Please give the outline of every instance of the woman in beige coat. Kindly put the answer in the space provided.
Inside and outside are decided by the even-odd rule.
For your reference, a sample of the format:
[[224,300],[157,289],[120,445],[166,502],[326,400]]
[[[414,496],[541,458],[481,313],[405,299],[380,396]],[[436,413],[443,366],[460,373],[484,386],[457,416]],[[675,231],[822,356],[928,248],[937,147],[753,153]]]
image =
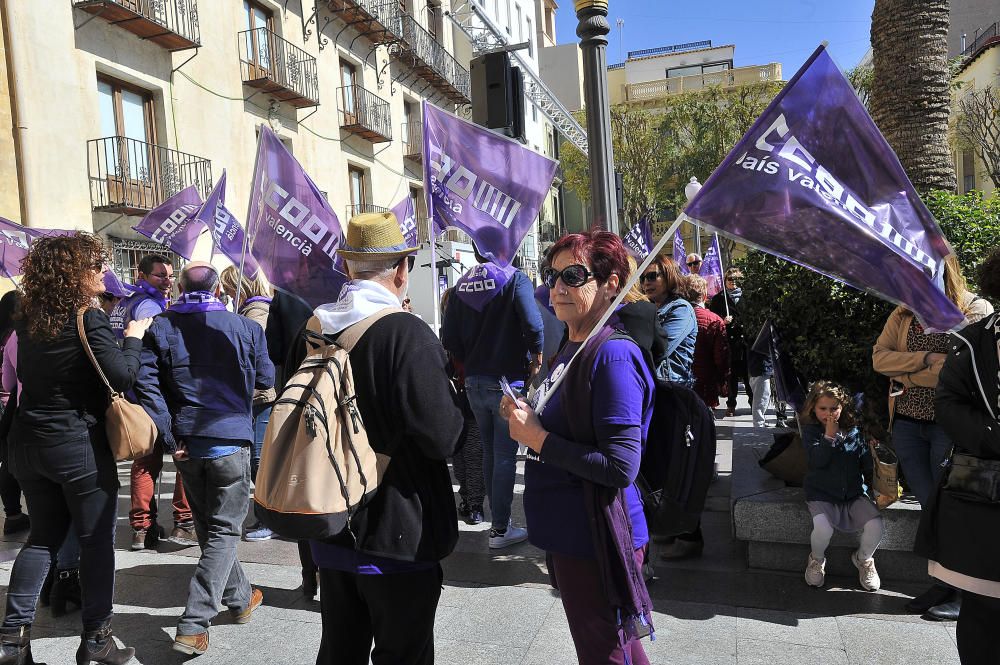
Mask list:
[[[901,306],[896,308],[889,317],[873,349],[873,364],[875,371],[890,378],[890,413],[893,445],[908,485],[922,507],[926,508],[943,472],[942,464],[951,449],[951,438],[936,421],[934,401],[938,377],[949,349],[949,335],[945,333],[926,334],[922,326],[911,311]],[[962,311],[969,323],[978,321],[994,312],[990,303],[970,292],[957,261],[953,255],[946,259],[944,280],[946,294]],[[916,613],[928,613],[927,618],[941,620],[956,619],[960,604],[951,588],[935,585],[932,589],[909,602],[906,609]]]

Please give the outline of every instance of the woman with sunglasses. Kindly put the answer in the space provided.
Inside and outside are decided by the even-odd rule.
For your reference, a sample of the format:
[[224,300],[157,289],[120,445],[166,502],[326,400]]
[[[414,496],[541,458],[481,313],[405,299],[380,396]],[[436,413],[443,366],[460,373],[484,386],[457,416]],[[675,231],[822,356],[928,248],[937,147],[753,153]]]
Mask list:
[[641,276],[640,280],[644,293],[657,307],[657,319],[667,339],[667,354],[656,370],[659,378],[690,388],[694,386],[693,362],[698,326],[694,309],[683,293],[680,271],[675,261],[663,254],[659,254]]
[[504,398],[500,413],[508,420],[511,436],[530,448],[525,468],[524,504],[530,542],[545,551],[552,584],[559,589],[580,664],[629,663],[644,665],[649,663],[638,639],[651,632],[651,608],[641,573],[648,537],[635,483],[652,413],[655,385],[649,366],[636,342],[622,331],[623,326],[616,315],[584,346],[587,336],[610,306],[629,276],[628,258],[620,238],[612,233],[597,231],[564,236],[550,249],[551,264],[542,272],[556,316],[567,325],[568,338],[552,362],[552,370],[528,401],[552,390],[552,380],[565,373],[565,381],[553,392],[540,416],[527,401]]

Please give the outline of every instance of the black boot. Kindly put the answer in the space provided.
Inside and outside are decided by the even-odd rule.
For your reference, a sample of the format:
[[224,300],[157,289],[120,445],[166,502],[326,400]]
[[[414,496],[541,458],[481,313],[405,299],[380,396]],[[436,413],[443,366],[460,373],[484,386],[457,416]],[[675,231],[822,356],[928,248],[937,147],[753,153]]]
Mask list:
[[109,619],[98,629],[94,631],[86,631],[82,634],[81,643],[76,655],[77,665],[89,665],[94,662],[103,665],[123,665],[134,658],[135,649],[130,647],[120,648],[116,645],[113,638]]
[[67,601],[73,603],[78,609],[82,607],[79,568],[73,568],[59,571],[52,586],[49,598],[52,615],[58,617],[65,615],[67,611]]
[[310,600],[314,600],[318,590],[317,570],[308,570],[302,569],[302,576],[303,583],[302,588],[302,593],[304,597]]
[[0,627],[0,665],[46,665],[43,663],[36,663],[32,658],[30,642],[30,625],[18,627]]

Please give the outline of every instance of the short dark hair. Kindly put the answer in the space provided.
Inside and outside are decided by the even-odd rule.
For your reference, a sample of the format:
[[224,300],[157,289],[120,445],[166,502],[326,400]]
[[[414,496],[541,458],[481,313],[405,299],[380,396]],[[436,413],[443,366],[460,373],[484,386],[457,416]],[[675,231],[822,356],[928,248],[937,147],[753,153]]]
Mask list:
[[218,271],[214,267],[206,266],[196,266],[182,271],[179,282],[181,289],[186,293],[200,291],[213,292],[219,284],[220,279]]
[[619,288],[623,288],[632,272],[628,262],[628,256],[620,237],[613,233],[602,231],[589,231],[582,233],[576,233],[565,235],[549,248],[548,259],[550,263],[561,251],[568,251],[574,258],[587,264],[599,284],[606,283],[612,274],[617,274],[619,278]]
[[981,294],[995,302],[1000,302],[1000,249],[995,249],[992,253],[991,252],[978,268],[978,283]]
[[151,254],[143,257],[140,261],[137,267],[137,271],[147,275],[151,274],[152,271],[155,264],[172,265],[170,259],[163,255],[157,254]]

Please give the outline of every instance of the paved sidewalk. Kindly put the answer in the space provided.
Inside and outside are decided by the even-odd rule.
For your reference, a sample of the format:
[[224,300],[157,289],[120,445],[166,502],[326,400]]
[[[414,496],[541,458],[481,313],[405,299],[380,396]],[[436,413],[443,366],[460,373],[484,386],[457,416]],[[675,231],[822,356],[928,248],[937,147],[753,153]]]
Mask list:
[[[652,550],[658,578],[650,589],[655,604],[656,641],[645,645],[654,665],[958,665],[954,624],[934,624],[900,612],[905,599],[923,590],[920,586],[890,583],[880,593],[861,592],[856,578],[829,578],[826,590],[807,588],[800,574],[747,570],[744,548],[732,538],[729,510],[732,429],[750,427],[745,401],[739,415],[720,424],[720,478],[713,486],[703,526],[707,542],[702,559],[669,564],[660,562],[656,546]],[[561,605],[547,581],[542,552],[526,544],[492,552],[487,548],[487,525],[472,527],[462,524],[458,550],[445,562],[445,586],[436,620],[436,661],[448,665],[496,664],[567,665],[577,662]],[[320,637],[319,603],[306,601],[298,591],[301,581],[295,544],[276,540],[260,543],[240,543],[240,554],[253,584],[263,589],[265,602],[248,625],[235,625],[224,612],[212,627],[210,650],[195,661],[198,665],[276,663],[313,664]],[[158,551],[128,552],[128,465],[122,464],[118,540],[115,634],[138,651],[136,662],[146,665],[165,665],[189,661],[169,648],[185,600],[197,550],[163,543]],[[53,665],[71,664],[79,639],[79,612],[55,620],[47,609],[39,609],[33,633],[35,658]],[[6,586],[19,538],[0,539],[0,585]],[[161,493],[169,498],[174,476],[168,463]],[[161,500],[161,525],[169,527],[169,500]],[[524,523],[519,501],[515,502],[515,522]]]

